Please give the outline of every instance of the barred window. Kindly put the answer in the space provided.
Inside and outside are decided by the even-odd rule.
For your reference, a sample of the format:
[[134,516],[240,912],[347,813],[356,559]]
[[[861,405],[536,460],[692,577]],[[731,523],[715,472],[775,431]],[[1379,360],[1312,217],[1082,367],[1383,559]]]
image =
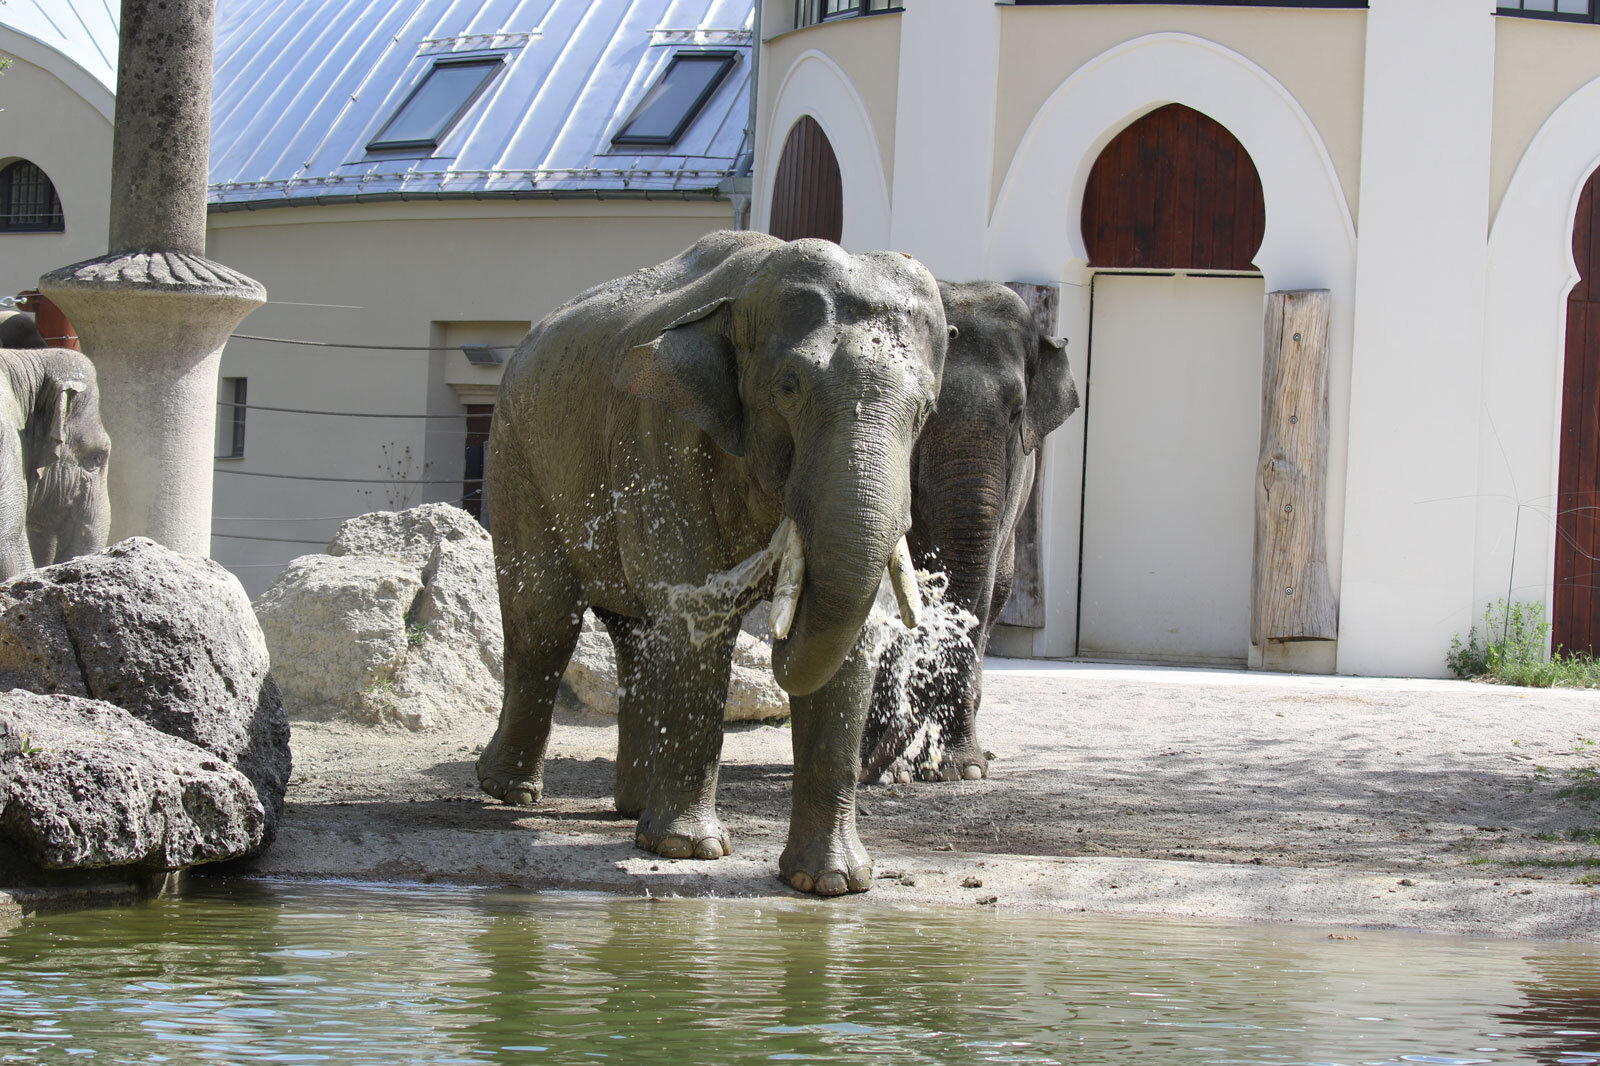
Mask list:
[[39,167],[25,160],[18,160],[0,169],[0,232],[64,232],[64,218],[60,201],[52,183]]

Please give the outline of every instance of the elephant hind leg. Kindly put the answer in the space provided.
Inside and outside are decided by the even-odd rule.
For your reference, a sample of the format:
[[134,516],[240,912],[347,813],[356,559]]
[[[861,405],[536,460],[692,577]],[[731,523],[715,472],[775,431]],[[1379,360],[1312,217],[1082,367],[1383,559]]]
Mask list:
[[482,791],[510,805],[529,806],[542,798],[543,764],[559,682],[577,642],[585,605],[582,590],[541,513],[525,513],[494,515],[496,560],[504,636],[504,696],[497,730],[477,760],[477,774]]
[[653,723],[649,713],[651,705],[647,698],[652,683],[648,673],[648,649],[644,646],[648,626],[641,620],[617,615],[597,608],[595,612],[610,634],[616,659],[618,696],[618,743],[615,772],[614,807],[620,814],[636,817],[641,814],[647,802],[653,747],[660,723]]
[[[638,846],[669,858],[717,859],[732,852],[731,838],[718,817],[715,805],[725,706],[737,630],[731,630],[694,647],[681,621],[675,619],[646,628],[636,650],[635,680],[629,683],[630,696],[637,685],[638,699],[630,702],[629,745],[647,760],[648,774],[636,836]],[[633,777],[629,787],[636,787],[639,777]]]

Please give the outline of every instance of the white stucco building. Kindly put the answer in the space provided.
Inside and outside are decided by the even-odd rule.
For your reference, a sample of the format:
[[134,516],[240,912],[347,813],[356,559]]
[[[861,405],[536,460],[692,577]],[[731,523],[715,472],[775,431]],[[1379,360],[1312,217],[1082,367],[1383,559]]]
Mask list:
[[[1465,633],[1489,602],[1505,596],[1554,604],[1557,639],[1586,648],[1600,633],[1589,595],[1593,495],[1600,421],[1600,318],[1587,330],[1587,185],[1600,159],[1600,17],[1588,0],[1393,0],[1211,4],[905,0],[904,7],[767,0],[763,7],[754,226],[810,218],[854,249],[888,246],[917,255],[942,278],[1024,281],[1060,287],[1060,318],[1086,407],[1047,444],[1040,564],[1045,606],[1038,628],[1007,630],[995,647],[1022,653],[1222,662],[1368,674],[1439,674],[1452,635]],[[1326,473],[1321,502],[1327,569],[1338,608],[1337,640],[1250,644],[1254,477],[1261,424],[1263,294],[1304,288],[1329,290]],[[820,128],[837,166],[840,209],[796,207],[781,175],[784,149],[807,119]],[[1179,218],[1161,206],[1186,196],[1195,213]],[[1123,195],[1143,183],[1154,207]],[[1223,236],[1254,248],[1225,255]]]

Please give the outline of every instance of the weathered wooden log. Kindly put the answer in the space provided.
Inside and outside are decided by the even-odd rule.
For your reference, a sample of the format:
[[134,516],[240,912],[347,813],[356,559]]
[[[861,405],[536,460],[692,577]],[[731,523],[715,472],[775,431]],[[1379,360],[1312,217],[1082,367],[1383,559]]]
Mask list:
[[[1044,480],[1044,451],[1042,447],[1035,454],[1034,477],[1018,517],[1014,542],[1015,552],[1014,577],[1011,595],[997,620],[999,624],[1041,629],[1045,624],[1044,589],[1042,578],[1042,496]],[[1041,332],[1056,336],[1059,304],[1059,287],[1012,281],[1006,286],[1020,295],[1032,312]]]
[[1330,295],[1325,289],[1268,293],[1265,316],[1260,454],[1257,468],[1251,640],[1259,646],[1272,642],[1337,639],[1337,606],[1328,575],[1324,525],[1324,500],[1329,432],[1327,384]]

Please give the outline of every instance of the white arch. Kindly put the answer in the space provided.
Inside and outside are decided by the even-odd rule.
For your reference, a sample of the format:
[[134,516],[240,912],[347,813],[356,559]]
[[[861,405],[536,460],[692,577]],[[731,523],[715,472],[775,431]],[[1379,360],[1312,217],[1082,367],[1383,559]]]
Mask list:
[[766,154],[753,205],[754,229],[769,229],[772,186],[788,132],[802,116],[811,116],[822,128],[838,160],[843,190],[843,226],[840,245],[857,252],[889,246],[889,189],[879,146],[864,102],[844,71],[824,53],[811,49],[801,54],[787,71],[777,91]]
[[1476,598],[1480,603],[1505,596],[1509,580],[1514,598],[1552,602],[1555,539],[1551,516],[1558,484],[1567,297],[1580,277],[1571,249],[1576,208],[1583,187],[1600,162],[1600,78],[1575,91],[1547,117],[1517,165],[1491,229],[1488,250],[1483,397],[1486,427],[1480,447]]
[[[1355,228],[1332,160],[1310,117],[1285,87],[1253,61],[1217,43],[1185,33],[1158,33],[1129,40],[1107,50],[1070,74],[1038,109],[1010,162],[988,225],[983,276],[999,279],[1070,283],[1062,290],[1061,321],[1076,354],[1088,348],[1089,309],[1087,257],[1081,231],[1082,200],[1090,171],[1106,145],[1135,119],[1160,106],[1182,102],[1224,125],[1244,145],[1260,175],[1266,207],[1264,241],[1254,260],[1265,276],[1267,290],[1311,288],[1330,289],[1330,432],[1325,523],[1330,576],[1337,591],[1341,575],[1346,461],[1348,451],[1355,266]],[[1070,601],[1077,574],[1077,520],[1082,420],[1076,435],[1058,432],[1050,440],[1046,469],[1052,471],[1045,488],[1045,581],[1058,593],[1042,643],[1062,655],[1074,623],[1059,601]]]
[[1065,262],[1087,259],[1079,222],[1088,174],[1103,148],[1132,121],[1156,107],[1177,101],[1200,111],[1227,127],[1248,151],[1261,177],[1266,204],[1266,229],[1257,261],[1272,288],[1326,287],[1349,294],[1354,262],[1354,227],[1331,159],[1309,116],[1281,83],[1247,58],[1212,41],[1184,33],[1158,33],[1130,40],[1106,51],[1072,73],[1044,103],[1027,129],[1004,179],[989,226],[987,276],[1060,278]]

